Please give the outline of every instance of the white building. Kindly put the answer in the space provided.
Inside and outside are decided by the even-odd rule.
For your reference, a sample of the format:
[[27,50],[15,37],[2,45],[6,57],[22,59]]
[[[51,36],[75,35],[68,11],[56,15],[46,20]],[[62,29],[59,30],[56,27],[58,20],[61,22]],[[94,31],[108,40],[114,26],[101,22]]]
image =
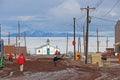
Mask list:
[[55,51],[58,50],[59,52],[59,49],[58,48],[53,46],[49,44],[49,38],[47,41],[47,44],[44,45],[37,48],[35,48],[35,51],[37,55],[51,55],[55,54]]

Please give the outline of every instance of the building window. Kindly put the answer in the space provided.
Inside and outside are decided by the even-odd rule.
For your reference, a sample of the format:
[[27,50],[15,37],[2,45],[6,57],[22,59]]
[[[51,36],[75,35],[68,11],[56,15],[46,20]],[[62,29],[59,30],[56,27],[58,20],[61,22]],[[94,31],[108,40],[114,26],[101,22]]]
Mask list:
[[40,53],[40,50],[38,50],[38,53]]
[[120,50],[120,45],[119,47],[119,52]]

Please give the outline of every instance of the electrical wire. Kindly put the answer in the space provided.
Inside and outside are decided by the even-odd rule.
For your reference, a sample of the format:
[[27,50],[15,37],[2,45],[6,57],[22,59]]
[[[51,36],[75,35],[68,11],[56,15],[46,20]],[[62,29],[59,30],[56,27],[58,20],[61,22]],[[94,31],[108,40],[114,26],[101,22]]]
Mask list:
[[81,32],[82,32],[82,28],[76,21],[76,24],[79,29],[77,29]]
[[103,0],[98,0],[98,1],[95,5],[96,9],[97,8],[105,1]]
[[117,0],[116,2],[110,10],[106,13],[105,14],[104,16],[103,14],[103,17],[109,14],[112,10],[116,7],[120,0]]
[[81,31],[84,25],[85,27],[86,18],[85,21],[81,23],[83,26],[81,26],[77,23],[79,23],[77,19],[76,22],[77,26],[81,27],[80,28]]
[[93,16],[90,17],[94,18],[105,21],[110,22],[117,22],[112,20],[100,18]]

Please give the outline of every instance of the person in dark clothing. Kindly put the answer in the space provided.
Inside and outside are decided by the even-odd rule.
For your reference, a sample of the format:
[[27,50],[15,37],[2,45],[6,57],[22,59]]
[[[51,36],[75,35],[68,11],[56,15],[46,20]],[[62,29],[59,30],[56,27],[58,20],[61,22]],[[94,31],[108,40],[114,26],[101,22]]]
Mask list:
[[58,61],[58,57],[55,55],[54,59],[53,57],[54,65],[57,66]]
[[107,53],[105,52],[102,53],[102,58],[101,58],[104,63],[107,61]]

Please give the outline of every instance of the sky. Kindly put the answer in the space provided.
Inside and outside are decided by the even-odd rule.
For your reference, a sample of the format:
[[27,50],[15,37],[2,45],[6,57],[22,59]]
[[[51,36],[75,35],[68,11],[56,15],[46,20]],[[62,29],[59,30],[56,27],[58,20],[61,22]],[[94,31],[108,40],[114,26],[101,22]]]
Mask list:
[[76,18],[76,32],[77,32],[81,33],[84,26],[86,27],[86,10],[81,10],[81,8],[85,8],[88,6],[91,8],[95,8],[95,10],[90,10],[89,13],[90,18],[91,22],[89,25],[89,29],[91,33],[91,34],[95,32],[97,28],[101,34],[114,34],[114,27],[118,19],[119,21],[120,17],[120,0],[0,0],[0,22],[2,29],[2,33],[4,34],[8,34],[8,32],[12,33],[16,33],[18,28],[18,21],[20,21],[20,24],[21,32],[28,31],[33,31],[38,30],[48,32],[73,32],[73,18]]

